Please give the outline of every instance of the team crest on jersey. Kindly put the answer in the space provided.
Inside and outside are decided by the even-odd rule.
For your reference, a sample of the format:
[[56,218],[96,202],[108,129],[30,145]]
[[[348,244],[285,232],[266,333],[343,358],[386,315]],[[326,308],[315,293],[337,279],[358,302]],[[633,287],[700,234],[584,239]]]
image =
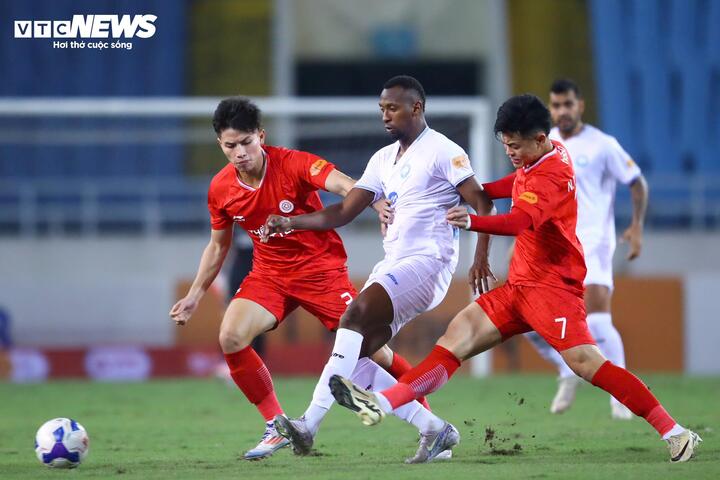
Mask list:
[[407,178],[410,172],[411,168],[412,167],[408,164],[405,164],[402,168],[400,172],[400,177],[403,179]]
[[634,161],[632,159],[628,158],[626,161],[626,167],[629,168],[634,168],[636,165]]
[[531,204],[536,204],[538,200],[538,198],[536,194],[532,192],[526,191],[527,192],[524,192],[519,196],[519,200],[523,200]]
[[326,160],[322,159],[318,159],[311,165],[309,170],[311,175],[311,176],[315,176],[319,174],[322,170],[324,166],[328,163]]
[[582,167],[584,167],[588,165],[589,161],[588,157],[584,155],[577,156],[579,157],[573,159],[575,165]]
[[469,160],[467,156],[465,155],[461,155],[452,159],[451,163],[452,163],[453,167],[458,168],[468,168],[469,166]]
[[293,211],[294,209],[294,205],[291,201],[287,200],[282,200],[279,204],[279,208],[282,213],[289,213]]

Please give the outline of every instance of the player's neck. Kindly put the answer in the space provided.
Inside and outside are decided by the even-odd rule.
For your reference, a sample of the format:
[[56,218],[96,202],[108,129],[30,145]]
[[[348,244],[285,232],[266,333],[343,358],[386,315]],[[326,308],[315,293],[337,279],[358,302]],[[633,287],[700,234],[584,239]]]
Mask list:
[[554,146],[551,140],[547,138],[541,149],[538,157],[531,162],[523,166],[523,168],[528,168],[535,164],[554,149]]
[[563,140],[567,140],[567,139],[577,135],[581,132],[584,127],[584,123],[580,120],[575,127],[570,131],[566,132],[562,131],[559,132],[561,137]]
[[267,165],[267,157],[264,151],[262,153],[262,161],[260,163],[258,168],[250,171],[244,172],[236,170],[236,174],[239,180],[246,185],[255,188],[259,187],[264,177],[266,171]]
[[414,126],[409,134],[405,137],[399,138],[398,140],[400,144],[399,156],[401,156],[413,143],[421,134],[427,127],[426,123],[423,118],[422,122],[421,122]]

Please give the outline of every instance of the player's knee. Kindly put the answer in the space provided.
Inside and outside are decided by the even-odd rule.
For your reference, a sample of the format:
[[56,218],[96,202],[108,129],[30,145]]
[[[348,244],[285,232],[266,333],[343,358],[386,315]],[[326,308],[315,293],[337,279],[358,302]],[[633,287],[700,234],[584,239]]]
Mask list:
[[574,373],[580,377],[588,381],[591,381],[594,373],[593,367],[594,363],[588,355],[581,351],[579,352],[573,352],[563,356],[567,364]]
[[253,339],[251,335],[244,331],[240,331],[236,329],[221,328],[219,335],[219,343],[224,353],[232,353],[241,350],[249,345]]
[[363,334],[363,326],[367,323],[367,319],[366,315],[369,310],[369,306],[366,302],[355,300],[350,305],[341,318],[339,324],[340,328],[346,328]]
[[387,370],[392,365],[394,352],[386,345],[384,345],[371,356],[372,360],[383,368]]

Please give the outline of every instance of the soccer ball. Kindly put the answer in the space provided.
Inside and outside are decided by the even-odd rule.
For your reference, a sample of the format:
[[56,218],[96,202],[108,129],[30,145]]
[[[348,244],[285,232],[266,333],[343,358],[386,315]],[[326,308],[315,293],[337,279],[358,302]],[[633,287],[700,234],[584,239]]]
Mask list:
[[88,453],[89,447],[89,439],[86,431],[83,426],[71,419],[65,418],[55,418],[44,423],[37,432],[35,442],[35,450],[38,460],[45,465],[52,468],[75,468],[84,460]]

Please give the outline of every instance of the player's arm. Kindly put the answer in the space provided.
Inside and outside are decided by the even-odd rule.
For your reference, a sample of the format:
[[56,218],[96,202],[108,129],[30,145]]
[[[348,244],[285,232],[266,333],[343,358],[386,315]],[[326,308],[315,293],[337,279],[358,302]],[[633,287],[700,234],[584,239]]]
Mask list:
[[[483,293],[489,291],[489,279],[497,280],[496,279],[490,268],[488,256],[490,248],[490,235],[483,233],[479,233],[476,246],[474,260],[469,272],[469,282],[474,293]],[[485,190],[477,182],[473,176],[459,183],[456,188],[464,200],[473,207],[478,214],[483,215],[489,215],[493,214],[494,208],[493,203]]]
[[647,182],[643,175],[641,174],[630,183],[633,212],[632,223],[625,231],[622,236],[622,240],[629,244],[629,251],[627,255],[627,260],[633,260],[639,256],[641,252],[644,223],[648,204],[649,190]]
[[371,204],[375,196],[373,192],[360,188],[352,188],[342,202],[330,206],[318,211],[292,217],[285,217],[277,215],[270,215],[266,221],[261,236],[261,241],[266,244],[270,235],[276,233],[286,233],[292,230],[312,230],[325,231],[345,225],[358,216],[365,208]]
[[516,236],[526,229],[532,226],[532,218],[528,213],[514,206],[508,214],[489,216],[481,216],[470,214],[465,207],[454,207],[448,211],[447,219],[450,224],[464,229],[495,235],[512,236]]
[[211,230],[211,238],[202,255],[196,276],[186,296],[177,302],[170,311],[170,317],[179,325],[184,325],[189,319],[197,307],[200,300],[215,279],[221,268],[232,242],[232,224],[229,228],[221,230]]
[[[343,197],[347,195],[357,181],[337,169],[333,169],[327,177],[325,184],[325,190]],[[383,233],[387,225],[392,224],[394,219],[394,210],[387,199],[381,198],[372,204],[372,208],[377,212],[382,227]]]
[[512,190],[516,174],[515,172],[514,172],[496,181],[483,184],[482,186],[489,199],[512,198]]

